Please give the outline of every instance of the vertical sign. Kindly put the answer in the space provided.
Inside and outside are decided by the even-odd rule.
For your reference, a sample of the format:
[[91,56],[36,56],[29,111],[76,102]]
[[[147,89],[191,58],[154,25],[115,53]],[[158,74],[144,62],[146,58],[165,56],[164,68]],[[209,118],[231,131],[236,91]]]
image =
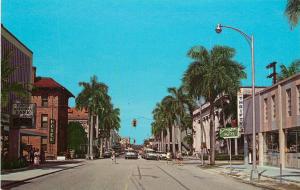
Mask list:
[[243,120],[244,119],[243,116],[243,88],[240,88],[239,92],[237,94],[237,112],[238,126],[240,129],[241,133],[245,132],[244,131]]
[[56,123],[55,119],[50,119],[50,123],[49,134],[49,143],[51,144],[55,144],[56,129]]

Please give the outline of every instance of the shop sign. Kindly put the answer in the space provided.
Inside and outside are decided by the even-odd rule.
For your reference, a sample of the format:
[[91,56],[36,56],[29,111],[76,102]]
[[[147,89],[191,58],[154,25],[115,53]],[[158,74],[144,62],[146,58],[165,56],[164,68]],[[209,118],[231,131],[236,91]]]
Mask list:
[[18,103],[16,103],[12,105],[12,118],[13,124],[10,126],[18,128],[21,127],[29,127],[31,128],[35,126],[35,121],[36,105],[34,104]]
[[227,139],[232,138],[238,138],[240,137],[239,128],[236,128],[233,127],[229,128],[222,128],[220,129],[220,133],[219,133],[221,138]]
[[35,108],[36,110],[35,104],[30,104],[18,103],[14,103],[12,109],[12,113],[13,117],[22,118],[33,118],[35,113]]
[[244,120],[243,113],[243,97],[244,93],[243,90],[245,89],[241,88],[240,87],[240,91],[237,94],[237,113],[238,127],[239,127],[241,132],[243,133],[244,131],[243,118]]
[[49,143],[51,144],[55,144],[55,140],[57,139],[55,139],[56,133],[56,120],[54,119],[50,119],[50,123],[49,134]]

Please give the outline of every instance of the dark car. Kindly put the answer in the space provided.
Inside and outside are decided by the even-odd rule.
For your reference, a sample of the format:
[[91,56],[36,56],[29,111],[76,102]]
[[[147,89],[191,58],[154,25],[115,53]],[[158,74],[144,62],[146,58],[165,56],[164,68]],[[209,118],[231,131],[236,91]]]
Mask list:
[[110,158],[112,156],[112,152],[110,151],[105,151],[103,155],[104,158]]

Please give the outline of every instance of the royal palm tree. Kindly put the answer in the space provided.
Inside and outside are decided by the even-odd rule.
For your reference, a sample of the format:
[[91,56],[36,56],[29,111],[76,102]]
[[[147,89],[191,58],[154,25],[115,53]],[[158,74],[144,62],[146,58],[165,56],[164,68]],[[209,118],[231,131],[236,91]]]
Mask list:
[[294,75],[300,72],[300,59],[293,61],[289,67],[287,67],[284,65],[280,65],[280,69],[281,69],[280,73],[278,77],[278,81],[279,81]]
[[110,97],[106,94],[108,94],[108,86],[102,82],[98,82],[96,76],[92,76],[90,80],[90,82],[79,82],[79,86],[83,86],[83,89],[76,98],[76,107],[80,109],[87,109],[89,114],[89,141],[88,156],[93,159],[93,142],[94,136],[95,116],[96,118],[96,123],[97,121],[96,127],[98,124],[99,119],[97,114],[101,109],[105,108],[110,100]]
[[[109,100],[109,104],[104,107],[104,109],[100,109],[98,113],[99,120],[101,121],[99,124],[98,128],[104,130],[102,131],[106,131],[107,134],[109,134],[111,130],[116,130],[118,131],[120,127],[120,109],[118,108],[114,108],[112,103]],[[101,137],[98,139],[100,142],[100,157],[102,157],[103,151],[102,153],[103,147],[103,140]],[[106,142],[107,141],[109,137],[105,137]],[[106,143],[107,145],[107,142]]]
[[230,91],[230,92],[237,91],[240,85],[240,80],[245,77],[245,73],[243,71],[243,66],[233,60],[235,53],[235,49],[224,46],[215,46],[209,52],[205,47],[201,46],[197,46],[192,48],[188,51],[188,56],[194,60],[189,66],[184,75],[183,80],[184,86],[188,89],[189,93],[198,99],[203,96],[210,105],[210,151],[210,163],[213,164],[215,163],[215,140],[216,142],[215,124],[214,120],[215,116],[215,112],[214,110],[216,101],[220,95]]
[[300,13],[300,0],[288,0],[287,3],[285,11],[286,16],[287,16],[292,29],[298,24]]

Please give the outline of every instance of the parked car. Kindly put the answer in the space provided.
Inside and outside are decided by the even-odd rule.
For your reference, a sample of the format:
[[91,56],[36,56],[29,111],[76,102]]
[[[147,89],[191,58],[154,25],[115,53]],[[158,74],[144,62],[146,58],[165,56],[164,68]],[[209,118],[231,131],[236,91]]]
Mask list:
[[130,150],[126,150],[125,153],[125,159],[138,159],[138,153],[132,149],[128,149]]
[[156,152],[158,155],[160,160],[166,160],[167,158],[167,153],[165,152],[160,151]]
[[104,158],[110,158],[112,156],[112,152],[110,151],[105,151],[103,155]]
[[149,149],[147,151],[146,149],[145,156],[144,155],[145,159],[150,160],[158,160],[159,158],[159,154],[154,151],[155,150]]

